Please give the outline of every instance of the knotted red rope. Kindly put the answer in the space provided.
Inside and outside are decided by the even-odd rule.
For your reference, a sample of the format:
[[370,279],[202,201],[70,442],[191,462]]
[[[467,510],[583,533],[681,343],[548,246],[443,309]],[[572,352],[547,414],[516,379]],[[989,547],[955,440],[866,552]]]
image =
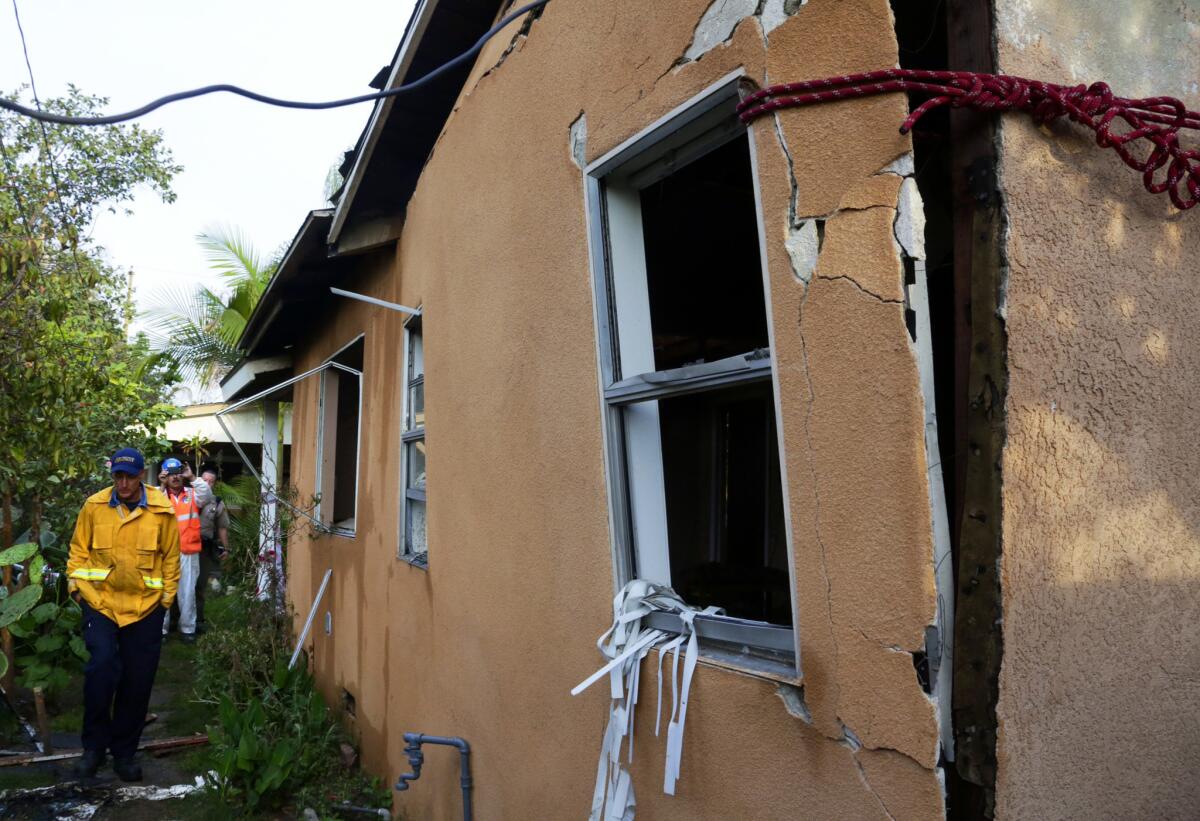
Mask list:
[[[1180,100],[1167,96],[1135,99],[1116,97],[1104,82],[1070,87],[1018,77],[963,72],[902,69],[884,70],[771,86],[749,95],[737,108],[742,121],[748,123],[760,115],[781,109],[901,91],[923,93],[931,96],[911,112],[899,129],[907,134],[926,112],[942,106],[1000,112],[1015,110],[1028,112],[1039,125],[1065,116],[1095,132],[1097,145],[1114,150],[1128,166],[1142,173],[1146,190],[1156,194],[1167,192],[1176,209],[1187,210],[1200,203],[1200,149],[1181,147],[1178,136],[1181,129],[1200,130],[1200,114],[1188,110]],[[1135,143],[1145,140],[1149,150],[1141,160],[1134,154]],[[1128,128],[1119,132],[1118,120]]]

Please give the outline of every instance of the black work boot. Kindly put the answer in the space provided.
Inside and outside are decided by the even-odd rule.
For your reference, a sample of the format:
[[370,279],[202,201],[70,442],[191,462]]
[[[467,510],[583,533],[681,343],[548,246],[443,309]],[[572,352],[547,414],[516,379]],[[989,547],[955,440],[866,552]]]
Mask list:
[[122,781],[129,782],[141,781],[143,777],[142,767],[131,757],[126,759],[114,759],[113,766],[113,770]]
[[81,779],[94,778],[100,766],[104,763],[105,755],[104,751],[86,750],[73,768],[73,774],[76,778]]

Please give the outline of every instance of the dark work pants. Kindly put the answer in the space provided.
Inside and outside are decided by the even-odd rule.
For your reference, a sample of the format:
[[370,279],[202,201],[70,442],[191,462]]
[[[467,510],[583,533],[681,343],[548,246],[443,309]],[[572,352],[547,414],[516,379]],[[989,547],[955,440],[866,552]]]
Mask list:
[[85,704],[81,743],[85,750],[103,753],[110,748],[115,759],[129,759],[136,751],[143,727],[161,651],[163,618],[166,610],[160,606],[138,622],[122,627],[83,603],[83,637],[91,657],[85,668],[84,696]]

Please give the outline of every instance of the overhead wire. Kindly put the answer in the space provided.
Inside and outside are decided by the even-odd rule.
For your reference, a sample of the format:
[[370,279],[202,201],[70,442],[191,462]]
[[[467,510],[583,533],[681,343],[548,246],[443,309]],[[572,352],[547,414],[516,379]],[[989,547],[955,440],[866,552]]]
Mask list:
[[30,108],[8,98],[0,98],[0,107],[45,123],[64,125],[91,126],[111,125],[136,119],[171,103],[217,93],[229,93],[275,107],[304,110],[326,110],[391,98],[412,92],[430,83],[476,56],[489,40],[519,18],[546,5],[551,0],[534,0],[502,18],[479,38],[471,48],[439,66],[416,80],[390,89],[336,100],[311,102],[283,99],[259,93],[231,84],[214,84],[165,95],[137,108],[117,114],[85,117],[66,115],[43,111],[40,106]]

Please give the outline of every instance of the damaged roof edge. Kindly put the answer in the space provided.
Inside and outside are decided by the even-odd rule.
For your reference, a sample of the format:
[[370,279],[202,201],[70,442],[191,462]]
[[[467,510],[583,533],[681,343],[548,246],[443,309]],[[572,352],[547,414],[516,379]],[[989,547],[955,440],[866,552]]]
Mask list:
[[330,209],[317,209],[309,212],[284,254],[258,302],[255,306],[237,343],[238,349],[244,351],[247,357],[252,356],[256,345],[266,327],[278,312],[278,286],[281,280],[286,279],[296,263],[296,253],[303,240],[330,220],[334,212]]
[[[343,192],[335,209],[327,241],[329,245],[335,244],[344,225],[363,175],[372,155],[387,117],[394,105],[395,97],[389,97],[377,102],[365,130],[361,148],[356,154],[352,168],[343,188]],[[420,0],[407,27],[385,87],[390,90],[404,81],[416,50],[438,5],[439,0]]]

